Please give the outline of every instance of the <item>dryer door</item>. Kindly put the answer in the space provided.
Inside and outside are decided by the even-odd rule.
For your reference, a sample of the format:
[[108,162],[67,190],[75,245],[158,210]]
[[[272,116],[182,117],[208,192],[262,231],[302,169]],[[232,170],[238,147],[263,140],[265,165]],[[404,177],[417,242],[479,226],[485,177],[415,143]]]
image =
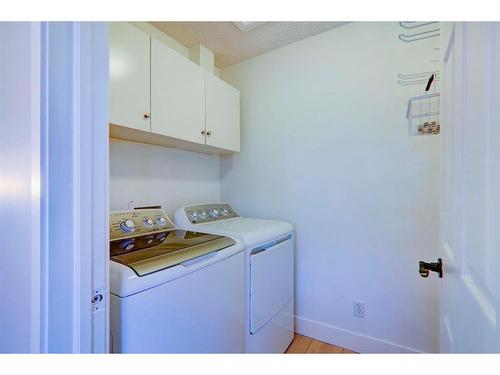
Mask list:
[[294,249],[292,236],[290,235],[282,239],[265,245],[252,250],[250,257],[250,333],[255,333],[280,312],[293,298],[294,270]]

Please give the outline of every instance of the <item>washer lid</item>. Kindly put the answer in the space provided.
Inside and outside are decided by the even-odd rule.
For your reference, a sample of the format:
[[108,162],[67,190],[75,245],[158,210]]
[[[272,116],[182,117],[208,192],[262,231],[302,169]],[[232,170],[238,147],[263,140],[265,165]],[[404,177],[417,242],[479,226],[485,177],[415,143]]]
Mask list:
[[230,247],[237,243],[233,239],[217,235],[195,232],[179,230],[169,230],[158,233],[138,236],[130,238],[114,240],[110,242],[110,250],[111,260],[125,265],[132,269],[138,276],[142,276],[168,268],[172,267],[195,258]]
[[260,219],[240,217],[237,217],[203,224],[195,224],[190,226],[191,230],[195,228],[207,232],[221,234],[221,235],[235,237],[243,241],[247,247],[253,247],[286,235],[294,231],[293,227],[289,222],[264,219]]

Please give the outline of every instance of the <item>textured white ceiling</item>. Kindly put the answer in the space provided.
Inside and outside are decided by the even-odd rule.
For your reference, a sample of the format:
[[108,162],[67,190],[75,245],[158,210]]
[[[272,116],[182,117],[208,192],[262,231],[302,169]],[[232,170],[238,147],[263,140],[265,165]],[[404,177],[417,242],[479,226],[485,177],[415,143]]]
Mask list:
[[220,68],[234,64],[249,58],[300,40],[343,25],[348,22],[268,22],[248,32],[242,32],[231,22],[152,22],[153,25],[188,48],[201,43],[215,54],[215,65]]

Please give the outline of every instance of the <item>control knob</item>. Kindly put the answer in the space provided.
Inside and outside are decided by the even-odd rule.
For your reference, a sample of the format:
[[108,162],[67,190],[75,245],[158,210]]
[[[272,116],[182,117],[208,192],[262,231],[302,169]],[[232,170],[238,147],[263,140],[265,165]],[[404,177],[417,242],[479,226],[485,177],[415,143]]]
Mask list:
[[221,212],[223,216],[227,216],[229,213],[230,212],[226,209],[224,207],[221,211]]
[[154,225],[154,221],[150,218],[146,218],[144,221],[144,226],[148,228],[150,228]]
[[160,217],[156,219],[156,223],[160,226],[162,226],[166,225],[166,219],[164,217]]
[[120,229],[124,232],[128,233],[129,232],[133,232],[135,229],[135,224],[133,220],[129,219],[125,220],[120,223]]
[[120,248],[127,251],[132,250],[134,247],[135,246],[134,241],[133,239],[127,239],[129,240],[125,240],[120,243]]
[[214,218],[217,218],[219,215],[219,211],[215,208],[213,209],[211,209],[210,212],[210,216]]

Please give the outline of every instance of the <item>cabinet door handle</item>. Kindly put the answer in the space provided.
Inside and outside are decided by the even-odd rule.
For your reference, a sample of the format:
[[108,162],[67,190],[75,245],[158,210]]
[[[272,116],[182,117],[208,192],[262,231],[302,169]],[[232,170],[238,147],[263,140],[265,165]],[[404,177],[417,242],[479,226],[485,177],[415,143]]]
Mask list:
[[150,117],[150,113],[149,112],[145,112],[143,115],[144,120],[145,119],[149,119]]
[[206,135],[208,133],[204,130],[202,130],[201,133],[202,135]]
[[207,136],[211,136],[212,135],[212,131],[207,131],[206,134]]

